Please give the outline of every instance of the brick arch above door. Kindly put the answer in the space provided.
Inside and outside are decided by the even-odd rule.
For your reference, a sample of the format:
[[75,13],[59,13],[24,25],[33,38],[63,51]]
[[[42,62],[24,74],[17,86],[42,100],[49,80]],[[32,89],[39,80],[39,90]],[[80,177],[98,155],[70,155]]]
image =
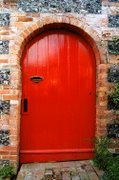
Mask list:
[[68,15],[47,15],[47,16],[40,18],[41,19],[35,22],[34,22],[26,28],[21,31],[15,43],[15,49],[17,50],[16,55],[16,59],[17,57],[18,61],[21,59],[24,48],[28,41],[32,39],[45,30],[49,29],[50,28],[62,28],[62,27],[73,31],[79,33],[90,45],[92,47],[95,54],[96,60],[96,64],[103,64],[107,63],[107,57],[105,56],[106,52],[106,50],[104,44],[102,44],[101,37],[101,35],[95,30],[85,22],[85,19],[78,18]]

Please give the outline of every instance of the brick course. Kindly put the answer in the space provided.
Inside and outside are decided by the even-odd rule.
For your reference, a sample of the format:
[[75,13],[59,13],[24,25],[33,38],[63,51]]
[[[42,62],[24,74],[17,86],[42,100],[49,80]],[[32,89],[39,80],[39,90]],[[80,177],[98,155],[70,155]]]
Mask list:
[[[96,90],[97,94],[96,109],[96,136],[107,136],[107,131],[106,127],[108,123],[112,123],[112,122],[115,117],[113,110],[108,110],[107,105],[107,97],[111,89],[113,89],[114,83],[108,81],[108,69],[111,67],[119,64],[119,55],[109,53],[108,45],[109,46],[109,41],[113,41],[113,37],[119,37],[119,31],[118,24],[116,25],[110,22],[114,22],[116,17],[119,15],[114,13],[113,9],[117,8],[116,9],[118,13],[119,5],[118,1],[110,0],[102,0],[102,2],[99,6],[99,11],[101,7],[101,12],[93,11],[96,13],[93,13],[89,10],[82,9],[82,11],[77,13],[72,12],[52,12],[48,13],[38,12],[30,12],[20,11],[17,7],[17,1],[10,2],[5,0],[0,6],[0,12],[5,15],[0,18],[1,31],[0,32],[0,73],[2,69],[9,70],[9,80],[8,85],[4,84],[4,78],[0,82],[0,101],[6,101],[10,102],[10,111],[8,114],[2,113],[0,120],[1,124],[0,127],[1,131],[5,126],[10,132],[10,144],[7,146],[0,146],[0,160],[9,160],[16,164],[18,163],[19,145],[20,117],[21,95],[21,69],[20,64],[22,57],[23,50],[30,39],[34,38],[37,34],[41,32],[49,26],[56,27],[59,23],[63,27],[70,29],[75,32],[79,32],[87,41],[92,47],[94,51],[96,59],[96,68],[97,72],[96,77]],[[6,47],[6,43],[4,46],[4,42],[7,42],[7,50]],[[1,23],[1,19],[6,22]],[[114,20],[111,20],[113,16]]]

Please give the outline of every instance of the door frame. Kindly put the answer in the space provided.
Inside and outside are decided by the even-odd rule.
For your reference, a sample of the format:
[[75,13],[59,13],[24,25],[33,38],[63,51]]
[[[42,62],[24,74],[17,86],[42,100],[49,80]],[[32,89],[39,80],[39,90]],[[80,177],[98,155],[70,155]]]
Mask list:
[[[52,29],[56,29],[65,28],[68,30],[72,31],[75,33],[77,33],[84,38],[87,43],[91,46],[95,55],[96,65],[96,70],[98,71],[100,64],[106,64],[106,57],[104,57],[105,47],[101,45],[101,39],[98,34],[97,32],[92,29],[87,25],[86,25],[85,21],[83,22],[74,17],[72,22],[71,20],[70,22],[70,17],[66,16],[65,17],[64,19],[59,20],[59,16],[55,15],[57,16],[54,18],[50,17],[50,21],[48,21],[49,16],[43,18],[36,23],[35,22],[33,27],[33,25],[30,26],[21,33],[21,37],[25,37],[20,41],[20,47],[18,44],[18,55],[19,53],[18,59],[20,59],[22,60],[23,55],[24,57],[24,50],[26,45],[30,40],[34,38],[40,33],[46,30]],[[99,118],[97,109],[99,105],[100,102],[96,100],[96,120],[96,124],[99,124]],[[98,87],[99,83],[98,78],[98,74],[96,71],[96,99],[98,98]],[[96,126],[96,131],[95,133],[96,137],[99,136],[100,131],[100,127],[98,126]],[[19,116],[19,128],[20,126],[20,120],[21,118]],[[20,90],[20,95],[22,92],[22,87]],[[20,132],[20,127],[18,133],[18,136]],[[20,96],[20,100],[21,102],[21,98]],[[19,40],[20,39],[16,40],[19,41]],[[101,52],[102,50],[103,54]],[[19,140],[19,135],[18,138]],[[19,149],[18,152],[19,154]],[[103,58],[103,62],[102,60]],[[20,143],[20,140],[19,141]]]

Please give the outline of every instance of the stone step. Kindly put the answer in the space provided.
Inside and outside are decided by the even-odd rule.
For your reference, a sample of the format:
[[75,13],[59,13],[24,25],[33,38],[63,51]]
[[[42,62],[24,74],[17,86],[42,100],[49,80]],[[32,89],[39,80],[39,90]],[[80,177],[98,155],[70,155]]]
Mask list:
[[71,176],[70,171],[66,171],[68,172],[61,172],[62,174],[62,180],[71,180]]
[[72,162],[50,163],[39,163],[23,164],[21,168],[20,167],[20,172],[18,173],[17,180],[99,180],[100,178],[100,173],[99,176],[96,169],[90,162],[90,161],[76,161]]
[[62,175],[60,170],[55,168],[54,170],[53,168],[54,172],[54,180],[62,180]]
[[54,174],[52,169],[46,169],[44,175],[44,180],[53,180]]
[[86,171],[89,178],[89,179],[94,180],[99,180],[98,176],[97,175],[94,171],[93,167],[89,165],[86,165],[85,168]]
[[80,174],[81,180],[90,180],[86,172],[80,172]]
[[74,175],[71,177],[71,180],[82,180],[80,176]]

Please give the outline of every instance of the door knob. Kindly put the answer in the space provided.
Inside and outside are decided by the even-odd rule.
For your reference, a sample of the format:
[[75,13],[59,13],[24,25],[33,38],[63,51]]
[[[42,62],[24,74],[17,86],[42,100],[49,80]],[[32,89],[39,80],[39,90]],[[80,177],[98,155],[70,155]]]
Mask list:
[[40,81],[44,80],[44,77],[40,76],[32,76],[31,75],[30,80],[35,83],[39,83]]

